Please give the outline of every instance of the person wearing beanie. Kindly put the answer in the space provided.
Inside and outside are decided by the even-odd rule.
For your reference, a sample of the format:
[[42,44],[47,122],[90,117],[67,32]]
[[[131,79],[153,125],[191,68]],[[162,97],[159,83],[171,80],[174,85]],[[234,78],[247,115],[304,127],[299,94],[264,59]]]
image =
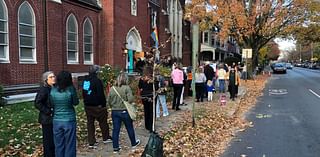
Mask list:
[[96,119],[97,120],[101,129],[103,141],[104,144],[111,142],[112,142],[111,137],[109,133],[109,127],[107,121],[107,114],[108,116],[106,105],[106,98],[104,92],[103,84],[101,80],[97,77],[97,73],[98,73],[100,68],[98,65],[94,65],[89,68],[89,75],[85,76],[85,78],[83,82],[83,87],[82,91],[85,110],[87,118],[87,122],[88,138],[89,148],[96,148],[98,143],[96,140],[95,135],[95,127],[94,123]]

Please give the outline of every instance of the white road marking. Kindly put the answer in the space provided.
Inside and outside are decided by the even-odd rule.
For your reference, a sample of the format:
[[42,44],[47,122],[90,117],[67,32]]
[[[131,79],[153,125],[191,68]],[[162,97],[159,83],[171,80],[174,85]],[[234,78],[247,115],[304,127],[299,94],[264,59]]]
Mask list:
[[319,95],[315,92],[313,90],[309,89],[310,92],[319,98],[320,98],[320,95]]

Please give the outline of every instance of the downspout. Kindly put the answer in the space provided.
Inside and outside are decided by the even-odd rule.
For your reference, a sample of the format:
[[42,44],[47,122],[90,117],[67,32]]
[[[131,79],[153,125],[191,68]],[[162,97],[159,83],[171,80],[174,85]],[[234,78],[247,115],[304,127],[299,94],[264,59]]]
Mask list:
[[47,0],[44,0],[43,3],[43,14],[44,12],[43,16],[44,26],[43,25],[44,35],[44,40],[45,38],[44,43],[44,69],[45,71],[49,71],[48,58],[48,49],[47,44],[48,46],[47,31]]

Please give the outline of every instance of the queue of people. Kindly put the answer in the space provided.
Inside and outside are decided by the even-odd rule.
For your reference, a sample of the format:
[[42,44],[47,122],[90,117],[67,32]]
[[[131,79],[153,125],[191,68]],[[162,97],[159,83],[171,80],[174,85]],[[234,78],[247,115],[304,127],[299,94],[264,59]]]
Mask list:
[[[53,72],[49,71],[44,73],[42,77],[42,85],[37,94],[35,101],[35,106],[39,111],[39,122],[42,126],[44,157],[69,157],[76,156],[76,129],[77,127],[75,106],[79,104],[79,99],[75,88],[72,81],[71,73],[62,70],[56,77]],[[114,153],[120,152],[119,138],[121,123],[124,123],[128,133],[132,148],[134,148],[140,144],[140,140],[136,138],[132,120],[123,101],[126,101],[130,103],[134,102],[132,90],[128,84],[128,78],[126,74],[122,73],[118,76],[107,96],[105,95],[102,81],[96,76],[99,70],[99,66],[95,65],[89,68],[89,75],[85,76],[83,81],[82,92],[84,107],[87,119],[87,134],[88,148],[96,148],[98,144],[95,134],[95,121],[98,121],[102,134],[102,142],[105,144],[112,142]],[[213,95],[216,91],[215,85],[218,84],[220,93],[225,93],[227,86],[230,93],[230,97],[233,101],[237,96],[237,92],[240,81],[240,76],[235,65],[225,68],[226,65],[222,64],[218,66],[216,71],[209,65],[202,66],[198,67],[194,77],[189,69],[187,75],[182,68],[181,64],[174,64],[171,74],[171,82],[173,90],[172,109],[176,111],[181,110],[179,106],[183,104],[183,95],[184,85],[189,95],[192,93],[191,86],[193,76],[195,80],[196,98],[198,102],[203,102],[206,96],[208,101],[213,101]],[[164,118],[170,114],[168,109],[166,96],[169,86],[169,84],[157,68],[153,74],[153,68],[146,66],[143,71],[138,86],[141,99],[143,105],[144,113],[145,129],[150,132],[154,132],[153,122],[162,115]],[[111,115],[113,127],[111,136],[109,130],[109,125],[107,121],[108,115],[107,107],[111,107]],[[153,101],[155,101],[155,109],[153,106]],[[154,90],[156,91],[154,96]]]

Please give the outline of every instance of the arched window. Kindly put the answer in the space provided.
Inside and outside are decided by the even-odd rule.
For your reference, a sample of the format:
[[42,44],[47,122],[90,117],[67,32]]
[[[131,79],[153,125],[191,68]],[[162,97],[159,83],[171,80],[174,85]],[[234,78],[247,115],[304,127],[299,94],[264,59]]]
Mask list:
[[27,63],[35,63],[36,61],[36,35],[35,18],[34,13],[32,8],[28,2],[25,2],[21,4],[21,5],[18,12],[19,34],[19,50],[20,62]]
[[78,61],[78,26],[77,21],[74,15],[72,13],[67,19],[67,55],[67,60],[68,64],[76,64],[80,63]]
[[83,39],[84,56],[84,64],[93,64],[93,30],[91,20],[87,18],[84,23],[83,32],[84,32]]
[[8,14],[5,2],[3,1],[5,0],[0,0],[0,63],[3,62],[1,63],[9,62],[9,56],[8,39]]

